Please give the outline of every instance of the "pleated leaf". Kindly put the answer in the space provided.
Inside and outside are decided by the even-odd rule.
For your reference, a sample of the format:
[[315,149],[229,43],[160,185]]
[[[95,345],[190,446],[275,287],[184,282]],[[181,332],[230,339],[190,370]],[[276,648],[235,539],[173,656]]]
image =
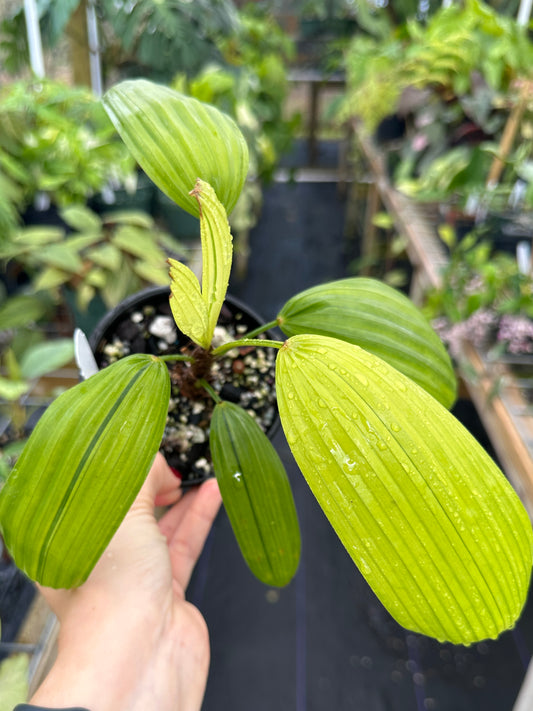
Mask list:
[[171,282],[171,307],[174,318],[180,330],[205,349],[209,348],[227,290],[232,260],[232,238],[225,210],[211,186],[203,181],[197,180],[193,193],[200,206],[200,224],[202,251],[202,284],[201,288],[195,275],[188,267],[173,259],[169,259]]
[[210,344],[208,337],[208,318],[207,309],[202,297],[200,285],[196,276],[189,267],[169,257],[170,272],[171,282],[170,287],[171,291],[170,304],[173,317],[180,330],[196,343],[207,349]]
[[419,386],[380,359],[354,345],[324,336],[303,335],[290,338],[278,353],[276,378],[279,412],[291,450],[308,483],[347,550],[380,600],[402,626],[444,641],[467,644],[486,638],[494,638],[514,624],[525,602],[532,564],[532,532],[529,517],[507,479],[478,443],[450,413]]
[[448,408],[454,403],[456,395],[456,380],[451,360],[443,344],[422,313],[405,295],[380,281],[369,278],[356,277],[336,281],[313,287],[294,296],[284,305],[277,317],[280,328],[288,336],[305,333],[312,333],[334,337],[357,345],[378,356],[412,379]]
[[144,481],[160,443],[166,419],[169,396],[169,379],[166,364],[150,355],[133,355],[119,361],[59,396],[40,419],[0,494],[0,528],[7,547],[17,564],[31,579],[55,588],[77,587],[86,579],[126,514]]
[[291,489],[284,467],[272,444],[251,416],[235,404],[224,402],[215,406],[210,429],[210,447],[216,475],[227,514],[244,558],[254,575],[267,585],[284,586],[292,579],[298,566],[301,545],[298,521]]
[[109,89],[103,99],[104,107],[118,132],[139,164],[156,185],[186,211],[195,216],[199,215],[198,204],[189,194],[198,177],[211,184],[229,214],[235,205],[242,189],[248,168],[248,151],[246,142],[235,122],[228,116],[214,107],[182,94],[170,88],[142,79],[124,81]]

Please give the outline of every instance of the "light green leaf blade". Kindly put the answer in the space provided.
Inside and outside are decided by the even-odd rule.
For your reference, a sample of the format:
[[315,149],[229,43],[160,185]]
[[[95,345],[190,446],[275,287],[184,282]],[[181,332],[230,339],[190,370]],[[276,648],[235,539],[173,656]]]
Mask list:
[[206,306],[208,319],[206,341],[210,344],[227,291],[232,262],[232,238],[226,212],[211,186],[203,181],[197,180],[193,194],[200,204],[200,225],[202,252],[202,297]]
[[303,335],[290,338],[277,355],[276,377],[279,411],[289,445],[306,479],[343,544],[380,600],[399,623],[411,630],[454,643],[467,644],[486,638],[494,638],[515,624],[525,602],[531,572],[532,532],[528,515],[508,481],[479,444],[451,414],[421,388],[380,359],[351,344],[323,336]]
[[20,380],[14,380],[0,376],[0,398],[9,401],[16,401],[29,390],[30,386],[28,382]]
[[305,333],[311,333],[329,336],[355,344],[376,355],[412,379],[448,408],[454,403],[456,395],[456,378],[451,360],[443,344],[422,313],[404,294],[377,280],[361,277],[344,279],[313,287],[294,296],[284,305],[277,317],[280,328],[288,336]]
[[168,274],[166,269],[161,265],[157,265],[153,263],[139,260],[134,263],[132,267],[135,274],[148,283],[156,285],[168,285]]
[[170,304],[173,316],[178,328],[196,343],[206,349],[209,348],[211,340],[208,336],[208,316],[207,309],[201,294],[200,285],[196,276],[187,266],[169,257],[171,284]]
[[95,246],[86,252],[86,257],[95,264],[114,272],[120,268],[122,260],[122,255],[120,250],[111,243],[106,243]]
[[17,565],[32,579],[54,588],[69,588],[79,586],[88,576],[130,507],[146,476],[160,443],[167,415],[170,388],[167,366],[159,359],[146,355],[135,355],[124,358],[59,396],[40,419],[0,494],[0,527],[7,547]]
[[20,328],[34,321],[38,321],[46,313],[47,307],[40,298],[27,294],[22,294],[9,297],[0,304],[0,330],[5,330],[13,328]]
[[70,248],[66,243],[61,244],[45,245],[39,252],[39,260],[45,264],[72,273],[77,273],[81,271],[83,266],[82,260],[75,250]]
[[60,214],[65,223],[78,232],[89,233],[100,232],[102,227],[102,221],[98,215],[84,205],[78,204],[74,204],[63,208],[60,212]]
[[242,189],[248,168],[248,151],[246,142],[235,122],[216,108],[161,85],[142,79],[124,81],[109,89],[103,100],[104,106],[115,127],[139,164],[156,185],[187,212],[199,216],[198,205],[189,194],[198,177],[212,185],[228,213],[232,210]]
[[34,287],[35,291],[45,290],[49,290],[68,282],[72,275],[62,269],[54,267],[45,267],[34,281]]
[[36,344],[27,350],[22,357],[20,365],[23,378],[38,378],[42,376],[66,365],[74,359],[74,351],[73,340],[70,338],[62,338]]
[[227,514],[244,558],[254,575],[267,585],[284,586],[293,578],[298,566],[301,545],[298,521],[291,489],[283,464],[268,438],[249,414],[237,405],[223,401],[215,406],[210,427],[210,447],[217,479]]
[[112,244],[123,251],[150,261],[157,264],[164,264],[166,257],[165,253],[156,245],[152,236],[134,226],[129,226],[123,225],[118,228],[112,237]]

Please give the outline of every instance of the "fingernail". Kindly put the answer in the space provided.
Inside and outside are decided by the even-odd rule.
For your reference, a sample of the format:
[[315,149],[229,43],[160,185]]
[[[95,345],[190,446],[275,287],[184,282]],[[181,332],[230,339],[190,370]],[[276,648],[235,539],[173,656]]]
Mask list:
[[182,475],[178,470],[171,466],[169,467],[174,475],[181,480],[182,480]]

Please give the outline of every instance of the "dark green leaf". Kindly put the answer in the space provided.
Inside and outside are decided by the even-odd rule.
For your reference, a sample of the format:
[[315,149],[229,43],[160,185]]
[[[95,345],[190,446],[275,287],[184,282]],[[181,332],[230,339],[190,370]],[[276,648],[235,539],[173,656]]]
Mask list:
[[211,423],[210,434],[210,446],[216,475],[226,510],[242,553],[252,572],[263,582],[269,585],[283,586],[290,582],[296,571],[300,555],[300,535],[296,511],[289,482],[282,463],[267,437],[251,416],[238,406],[228,402],[216,404]]

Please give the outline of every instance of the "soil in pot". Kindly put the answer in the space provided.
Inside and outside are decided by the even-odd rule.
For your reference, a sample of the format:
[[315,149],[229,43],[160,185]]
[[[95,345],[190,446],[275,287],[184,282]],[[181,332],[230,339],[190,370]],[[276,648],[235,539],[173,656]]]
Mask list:
[[[99,367],[103,368],[124,356],[134,353],[148,353],[156,355],[191,354],[196,347],[175,325],[169,304],[169,288],[156,287],[144,291],[126,300],[106,316],[92,334],[90,341]],[[171,381],[171,393],[168,417],[161,448],[169,464],[178,471],[185,485],[196,484],[213,474],[209,448],[209,424],[214,404],[212,399],[203,388],[196,388],[191,382],[191,366],[188,362],[168,363]],[[224,357],[211,362],[206,378],[221,398],[238,404],[251,414],[263,430],[271,437],[278,423],[274,383],[276,350],[269,348],[246,348],[232,349]],[[221,312],[214,338],[214,345],[236,340],[263,323],[260,318],[239,301],[228,296]]]

